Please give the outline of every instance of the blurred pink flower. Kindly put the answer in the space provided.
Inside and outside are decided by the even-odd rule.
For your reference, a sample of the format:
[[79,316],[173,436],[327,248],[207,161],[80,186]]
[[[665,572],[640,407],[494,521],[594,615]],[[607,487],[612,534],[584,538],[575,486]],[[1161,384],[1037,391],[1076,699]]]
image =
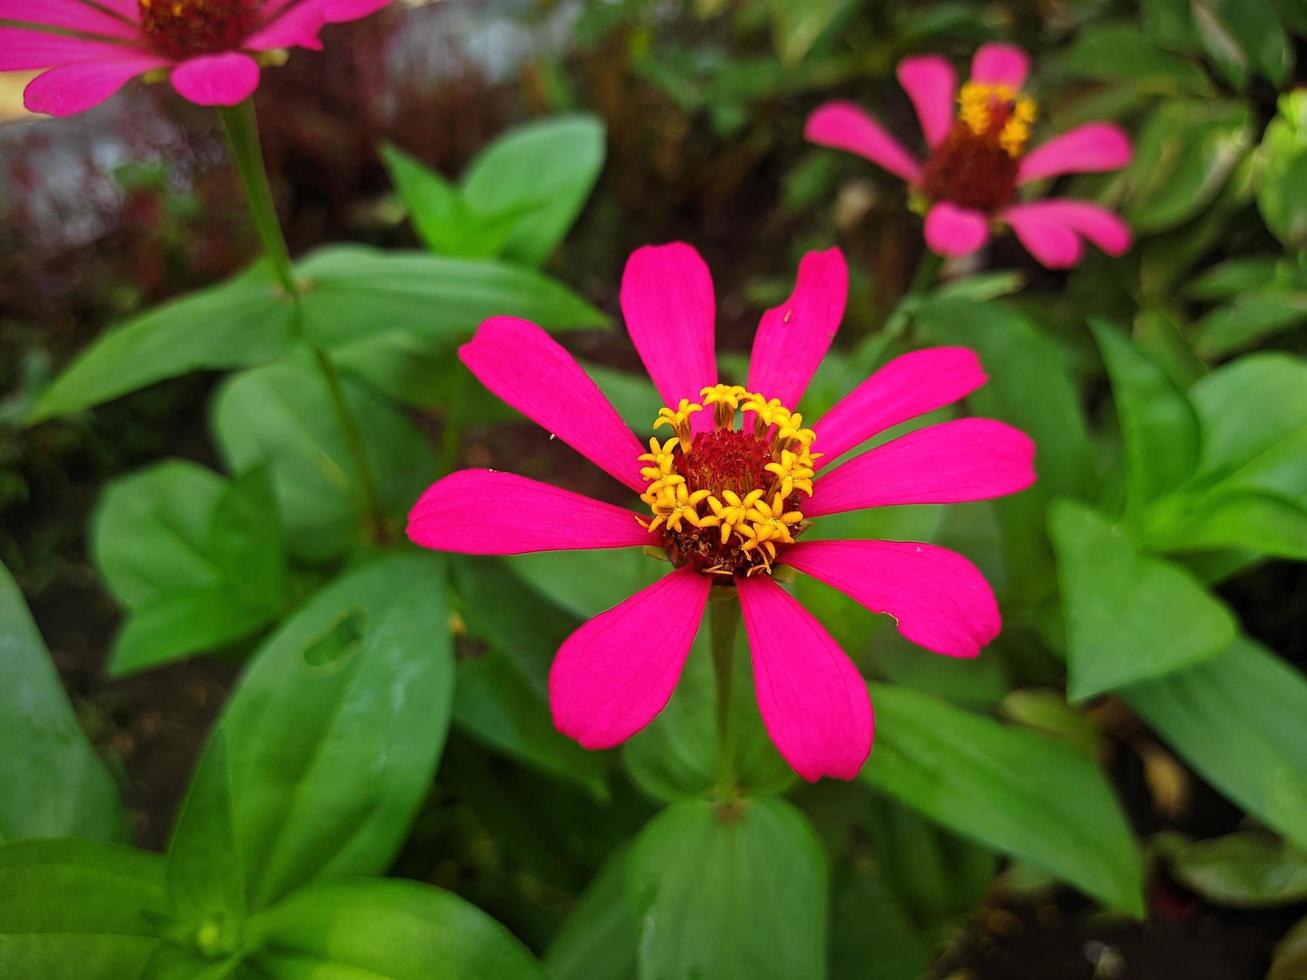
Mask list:
[[1129,138],[1117,125],[1089,122],[1027,151],[1030,129],[1037,115],[1034,101],[1021,93],[1029,72],[1029,58],[1020,48],[990,43],[976,50],[969,80],[959,90],[953,65],[943,56],[927,55],[905,59],[898,65],[897,77],[915,107],[929,153],[921,162],[864,110],[848,102],[830,102],[816,109],[807,120],[805,135],[812,142],[857,153],[905,180],[925,213],[925,238],[932,251],[951,258],[970,254],[986,244],[993,223],[1007,224],[1036,259],[1050,268],[1067,268],[1080,262],[1085,238],[1112,256],[1121,254],[1132,244],[1129,229],[1119,217],[1094,202],[1067,199],[1016,203],[1017,190],[1028,183],[1068,173],[1113,171],[1129,164],[1132,152]]
[[319,33],[325,24],[357,20],[386,6],[390,0],[88,0],[0,0],[0,47],[0,71],[44,69],[26,88],[25,103],[31,111],[60,116],[74,115],[100,104],[137,76],[155,72],[168,73],[178,94],[199,105],[235,106],[256,90],[260,74],[258,53],[293,47],[320,49]]
[[1001,629],[996,599],[980,572],[963,556],[926,543],[882,541],[796,541],[815,518],[873,507],[975,501],[1018,492],[1034,482],[1034,446],[1026,434],[995,420],[968,418],[925,426],[830,466],[881,432],[965,397],[988,380],[974,352],[964,348],[934,348],[903,355],[871,375],[811,427],[794,411],[836,334],[848,296],[846,261],[837,249],[805,256],[791,298],[765,314],[755,337],[746,387],[719,384],[714,343],[715,296],[710,273],[697,251],[683,243],[639,249],[627,262],[620,301],[632,341],[666,406],[654,425],[671,427],[671,438],[642,445],[579,364],[539,326],[507,317],[487,320],[459,356],[489,390],[601,468],[649,505],[644,515],[521,476],[488,470],[457,471],[430,487],[411,511],[407,535],[418,545],[445,552],[506,555],[539,551],[655,547],[665,552],[676,570],[580,627],[559,649],[549,679],[556,727],[588,748],[613,747],[646,726],[669,701],[714,589],[736,586],[750,645],[760,714],[778,751],[803,778],[854,777],[871,751],[873,715],[865,681],[821,624],[770,576],[783,565],[824,581],[870,609],[893,617],[901,634],[916,644],[951,657],[974,657]]

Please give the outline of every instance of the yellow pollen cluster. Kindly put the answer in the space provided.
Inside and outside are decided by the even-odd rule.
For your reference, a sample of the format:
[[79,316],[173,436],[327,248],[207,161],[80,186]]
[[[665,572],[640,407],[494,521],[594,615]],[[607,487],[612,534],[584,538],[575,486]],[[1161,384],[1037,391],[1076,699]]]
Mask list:
[[1021,95],[1009,86],[1001,84],[994,85],[967,81],[959,92],[959,119],[977,136],[991,135],[995,120],[995,108],[1006,109],[1006,116],[998,132],[998,144],[1014,159],[1022,154],[1030,136],[1030,129],[1037,117],[1037,105],[1033,99]]
[[[641,498],[650,508],[652,519],[640,522],[652,532],[662,531],[674,560],[690,556],[705,573],[731,576],[742,570],[749,575],[770,569],[779,545],[793,543],[804,519],[796,494],[812,494],[815,454],[810,450],[816,433],[803,425],[803,417],[774,400],[739,386],[716,385],[701,390],[702,404],[682,399],[675,408],[663,407],[653,425],[655,430],[669,426],[673,435],[664,441],[651,437],[648,452],[639,457],[647,486]],[[714,431],[694,433],[693,416],[709,408],[713,412]],[[743,419],[740,430],[735,429],[737,414]]]

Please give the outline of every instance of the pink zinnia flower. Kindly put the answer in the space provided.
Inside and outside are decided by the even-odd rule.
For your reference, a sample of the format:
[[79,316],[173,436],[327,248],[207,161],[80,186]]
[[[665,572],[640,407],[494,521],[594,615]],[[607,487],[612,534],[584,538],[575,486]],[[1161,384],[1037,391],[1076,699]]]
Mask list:
[[1032,484],[1034,447],[1026,435],[999,421],[970,418],[923,427],[833,466],[840,457],[880,432],[963,398],[988,380],[974,352],[963,348],[931,348],[897,358],[870,377],[809,428],[796,407],[838,330],[847,296],[847,267],[838,249],[806,255],[792,297],[764,315],[755,339],[746,386],[719,385],[714,343],[715,294],[708,268],[693,247],[674,244],[637,250],[625,268],[620,301],[631,338],[665,404],[654,426],[670,428],[669,439],[650,439],[647,452],[579,364],[538,325],[508,317],[489,319],[460,351],[461,360],[489,390],[604,470],[648,506],[643,514],[513,474],[464,469],[434,483],[411,511],[407,534],[418,545],[446,552],[505,555],[548,550],[654,547],[664,550],[676,570],[580,627],[560,647],[550,674],[550,703],[557,728],[590,749],[615,746],[650,723],[672,694],[714,588],[737,587],[762,719],[781,754],[803,778],[855,777],[870,752],[874,719],[865,681],[822,625],[770,576],[785,565],[833,585],[873,611],[891,614],[906,639],[941,654],[971,658],[1000,632],[1000,617],[993,593],[975,566],[956,553],[922,542],[798,540],[813,519],[863,508],[982,500],[1020,491]]
[[1067,268],[1080,262],[1085,238],[1112,256],[1128,250],[1132,236],[1120,217],[1092,202],[1062,198],[1030,203],[1014,200],[1021,185],[1067,173],[1112,171],[1128,165],[1132,152],[1128,137],[1118,126],[1089,122],[1026,152],[1031,127],[1037,114],[1034,101],[1021,92],[1029,73],[1029,58],[1020,48],[988,43],[974,53],[970,80],[958,90],[954,68],[946,58],[934,54],[909,58],[898,63],[897,78],[913,103],[929,153],[922,163],[865,111],[848,102],[830,102],[813,111],[804,132],[809,141],[859,154],[908,182],[917,206],[925,211],[925,238],[932,251],[948,257],[966,256],[985,245],[993,223],[1008,225],[1036,259],[1050,268]]
[[386,6],[390,0],[88,0],[0,0],[0,25],[0,50],[0,71],[47,69],[26,87],[25,104],[31,111],[66,117],[99,105],[135,77],[152,72],[167,72],[177,93],[199,105],[235,106],[256,90],[260,73],[256,54],[291,47],[321,49],[319,33],[325,24],[357,20]]

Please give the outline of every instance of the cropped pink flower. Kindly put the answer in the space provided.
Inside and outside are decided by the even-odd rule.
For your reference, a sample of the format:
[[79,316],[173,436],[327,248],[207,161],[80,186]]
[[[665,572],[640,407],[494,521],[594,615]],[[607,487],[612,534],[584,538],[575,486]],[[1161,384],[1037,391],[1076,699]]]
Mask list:
[[131,79],[152,72],[167,72],[177,93],[199,105],[235,106],[256,90],[261,72],[254,54],[291,47],[321,49],[319,33],[325,24],[357,20],[386,6],[390,0],[0,0],[0,71],[45,69],[25,90],[25,104],[31,111],[60,116],[72,115],[94,107],[115,94]]
[[802,260],[795,290],[786,303],[765,313],[756,334],[746,386],[719,384],[714,344],[715,298],[709,271],[697,251],[683,243],[638,249],[625,268],[620,300],[631,338],[665,404],[654,427],[671,429],[665,441],[653,437],[646,450],[577,362],[538,325],[509,317],[489,319],[459,353],[464,363],[489,390],[612,476],[648,506],[643,514],[510,473],[464,469],[434,483],[412,509],[407,534],[418,545],[446,552],[502,555],[554,550],[654,547],[665,550],[675,570],[582,626],[563,643],[551,668],[550,697],[556,727],[588,748],[613,747],[646,726],[668,703],[714,589],[735,586],[741,604],[762,720],[780,753],[803,778],[855,777],[871,750],[874,719],[865,681],[823,626],[771,577],[783,565],[822,580],[874,611],[891,615],[905,638],[934,652],[971,658],[1001,630],[997,601],[983,577],[965,557],[931,544],[887,541],[798,541],[814,519],[865,508],[981,500],[1018,492],[1034,482],[1034,445],[1026,435],[999,421],[968,418],[925,426],[838,462],[877,434],[965,397],[988,380],[975,354],[964,348],[934,348],[904,355],[875,372],[811,427],[787,406],[797,405],[837,332],[847,297],[847,267],[839,250],[811,253]]
[[940,55],[907,58],[898,64],[897,77],[914,105],[929,154],[920,161],[866,112],[849,102],[831,102],[816,109],[807,120],[805,135],[812,142],[859,154],[905,180],[925,214],[925,239],[933,252],[955,258],[973,253],[987,242],[993,224],[1007,225],[1037,260],[1051,268],[1072,267],[1082,259],[1084,239],[1111,255],[1121,255],[1132,244],[1130,231],[1118,216],[1092,202],[1068,199],[1017,202],[1020,187],[1045,178],[1071,173],[1112,171],[1128,165],[1133,150],[1123,130],[1108,123],[1088,123],[1026,151],[1029,134],[1037,114],[1034,101],[1021,93],[1029,73],[1029,58],[1020,48],[990,43],[976,50],[969,80],[959,90],[953,65]]

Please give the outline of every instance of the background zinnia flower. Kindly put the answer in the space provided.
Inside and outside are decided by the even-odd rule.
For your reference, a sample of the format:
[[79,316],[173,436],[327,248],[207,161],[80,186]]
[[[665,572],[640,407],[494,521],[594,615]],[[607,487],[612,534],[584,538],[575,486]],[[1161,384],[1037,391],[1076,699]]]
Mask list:
[[806,121],[805,136],[812,142],[857,153],[906,181],[925,209],[925,239],[933,252],[954,258],[971,254],[986,244],[993,223],[1007,225],[1037,260],[1051,268],[1071,267],[1081,260],[1085,238],[1110,255],[1119,255],[1131,246],[1131,234],[1121,218],[1093,202],[1063,198],[1021,203],[1016,196],[1022,186],[1062,174],[1111,171],[1128,165],[1132,152],[1129,139],[1117,125],[1090,122],[1055,137],[1027,152],[1027,144],[1037,113],[1034,101],[1021,93],[1029,74],[1029,57],[1017,47],[989,43],[975,51],[969,81],[959,89],[953,64],[940,55],[913,56],[899,63],[896,75],[914,106],[929,153],[922,162],[866,112],[852,103],[836,101],[817,108]]
[[[871,610],[892,615],[905,638],[937,653],[970,658],[999,633],[1001,619],[992,591],[978,570],[963,556],[929,544],[885,541],[794,541],[811,519],[871,507],[981,500],[1018,492],[1034,482],[1034,445],[1026,435],[999,421],[968,418],[923,427],[835,465],[840,457],[880,432],[961,399],[988,380],[974,352],[963,348],[936,348],[903,355],[869,377],[809,429],[783,405],[797,405],[835,336],[846,305],[847,268],[838,249],[805,256],[792,297],[764,315],[755,339],[746,389],[718,384],[714,342],[715,294],[707,267],[693,247],[675,244],[638,250],[626,264],[620,303],[633,342],[665,403],[673,438],[647,452],[576,361],[539,326],[513,318],[491,318],[460,351],[461,359],[487,388],[652,504],[655,519],[521,476],[486,470],[459,471],[433,484],[412,509],[408,531],[413,542],[436,550],[473,554],[517,554],[535,551],[656,546],[666,548],[677,570],[580,627],[559,649],[550,676],[551,707],[558,728],[590,749],[615,746],[648,724],[668,703],[714,588],[734,584],[739,591],[762,719],[782,756],[804,778],[856,776],[871,749],[874,720],[865,681],[824,627],[769,575],[774,567],[790,566],[844,592]],[[726,400],[714,432],[713,411],[691,412],[701,394]],[[779,460],[782,444],[795,451],[761,471],[752,460],[756,446]],[[748,507],[746,483],[760,480],[755,500],[780,500],[779,506]],[[812,469],[802,470],[796,457],[811,450]],[[740,507],[713,481],[734,486]],[[740,431],[728,423],[743,412]]]
[[75,0],[0,0],[0,26],[0,48],[0,71],[45,69],[26,89],[24,100],[29,110],[59,116],[72,115],[94,107],[115,94],[131,79],[152,72],[166,72],[178,94],[199,105],[235,106],[251,95],[259,85],[258,53],[292,47],[320,49],[319,33],[325,24],[357,20],[386,6],[390,0],[100,0],[98,5]]

